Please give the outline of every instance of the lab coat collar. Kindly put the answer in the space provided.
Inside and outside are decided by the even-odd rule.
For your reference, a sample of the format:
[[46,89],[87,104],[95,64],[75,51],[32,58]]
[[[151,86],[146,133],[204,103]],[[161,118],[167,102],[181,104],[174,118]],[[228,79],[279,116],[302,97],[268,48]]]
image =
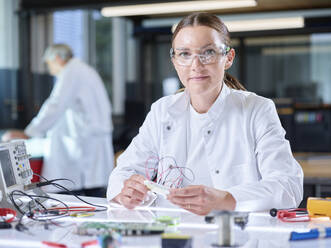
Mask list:
[[217,120],[220,116],[221,112],[224,110],[225,104],[224,105],[225,99],[231,92],[230,88],[223,82],[222,90],[214,103],[208,111],[207,113],[209,118],[214,121]]
[[[170,116],[177,117],[182,116],[184,112],[189,110],[190,98],[189,92],[186,88],[183,93],[179,93],[178,96],[176,94],[174,101],[170,104],[168,112]],[[223,86],[221,91],[219,95],[214,103],[208,111],[207,113],[209,118],[214,121],[218,119],[220,115],[224,108],[224,102],[225,98],[229,95],[231,91],[227,85],[223,82]]]
[[183,113],[189,109],[190,99],[189,93],[187,89],[185,89],[184,92],[179,93],[174,96],[174,100],[173,101],[170,105],[168,111],[169,115],[175,117],[181,116]]

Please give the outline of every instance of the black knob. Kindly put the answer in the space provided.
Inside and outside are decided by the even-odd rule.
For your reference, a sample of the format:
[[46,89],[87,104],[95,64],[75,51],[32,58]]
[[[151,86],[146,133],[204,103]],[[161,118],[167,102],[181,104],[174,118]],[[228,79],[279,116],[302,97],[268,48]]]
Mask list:
[[270,212],[269,212],[272,217],[276,217],[277,215],[278,210],[275,208],[270,209]]

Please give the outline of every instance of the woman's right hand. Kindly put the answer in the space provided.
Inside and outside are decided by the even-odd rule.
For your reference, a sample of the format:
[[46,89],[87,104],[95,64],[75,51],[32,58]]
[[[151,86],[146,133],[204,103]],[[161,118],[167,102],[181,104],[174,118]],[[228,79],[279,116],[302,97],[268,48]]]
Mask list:
[[145,198],[149,189],[144,185],[144,181],[147,180],[144,176],[136,174],[134,175],[133,175],[128,179],[124,181],[124,185],[121,191],[121,193],[116,196],[114,200],[121,204],[127,208],[132,209],[141,204]]

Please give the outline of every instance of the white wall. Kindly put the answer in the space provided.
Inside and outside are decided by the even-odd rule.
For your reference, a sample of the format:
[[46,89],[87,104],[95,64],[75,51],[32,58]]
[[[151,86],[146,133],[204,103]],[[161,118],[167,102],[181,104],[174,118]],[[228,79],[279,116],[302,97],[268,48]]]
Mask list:
[[18,31],[18,16],[14,13],[18,8],[19,0],[0,0],[0,68],[17,69],[19,65],[19,47],[18,42],[19,38]]

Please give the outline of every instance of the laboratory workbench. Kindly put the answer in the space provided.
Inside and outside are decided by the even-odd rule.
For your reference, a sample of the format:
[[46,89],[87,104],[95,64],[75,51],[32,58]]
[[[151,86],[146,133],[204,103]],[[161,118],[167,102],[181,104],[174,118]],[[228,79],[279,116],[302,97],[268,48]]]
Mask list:
[[[68,247],[80,247],[83,242],[95,239],[90,236],[81,236],[74,233],[75,228],[84,221],[95,222],[153,222],[156,217],[167,216],[178,218],[179,224],[175,226],[171,227],[171,232],[175,232],[192,236],[193,240],[193,247],[212,247],[212,243],[217,242],[217,234],[218,226],[215,224],[206,224],[204,217],[198,216],[181,209],[170,208],[142,207],[135,210],[128,210],[124,208],[114,207],[109,207],[108,211],[96,213],[92,216],[84,217],[65,217],[58,220],[62,222],[57,226],[51,225],[46,228],[44,224],[35,222],[28,219],[24,220],[30,230],[27,232],[20,232],[14,229],[0,230],[0,247],[47,247],[40,242],[43,241],[49,241],[64,244]],[[266,212],[254,212],[249,214],[249,219],[246,227],[243,231],[239,227],[235,227],[234,231],[236,243],[245,248],[252,247],[266,247],[270,248],[275,247],[331,247],[331,239],[320,239],[300,241],[289,241],[289,236],[292,231],[304,232],[316,227],[327,226],[331,226],[330,220],[316,220],[308,222],[292,223],[285,223],[271,216]],[[161,239],[160,235],[154,235],[152,236],[140,236],[122,237],[122,247],[161,247]],[[52,196],[62,200],[71,206],[79,204],[72,196],[66,195],[52,194]],[[94,203],[108,206],[106,199],[98,198],[85,197],[85,199]]]

